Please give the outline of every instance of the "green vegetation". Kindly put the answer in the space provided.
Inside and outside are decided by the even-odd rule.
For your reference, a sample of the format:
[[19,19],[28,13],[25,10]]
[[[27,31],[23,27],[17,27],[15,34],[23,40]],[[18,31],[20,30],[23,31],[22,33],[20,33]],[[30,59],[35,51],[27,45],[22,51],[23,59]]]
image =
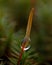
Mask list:
[[[30,10],[31,10],[32,6],[30,2],[30,0],[0,0],[0,65],[18,65],[19,59],[22,49],[21,50],[22,41],[24,38],[25,37],[27,24]],[[23,52],[22,57],[20,60],[20,65],[51,65],[52,59],[52,0],[37,0],[36,4],[34,5],[35,13],[34,11],[33,21],[31,33],[30,35],[31,41],[29,45],[30,45],[30,48],[27,50]]]

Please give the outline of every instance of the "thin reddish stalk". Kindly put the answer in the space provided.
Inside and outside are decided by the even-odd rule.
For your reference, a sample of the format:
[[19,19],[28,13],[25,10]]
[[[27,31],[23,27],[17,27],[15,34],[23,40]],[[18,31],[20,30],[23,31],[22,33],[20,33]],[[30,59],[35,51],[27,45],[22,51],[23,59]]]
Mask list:
[[22,56],[24,52],[25,43],[23,41],[22,45],[23,43],[22,47],[21,54],[20,52],[18,63],[17,65],[20,65],[20,62],[22,58]]
[[[32,8],[32,9],[29,16],[27,28],[25,38],[28,38],[30,35],[32,25],[32,21],[34,10],[34,8]],[[23,52],[24,54],[24,49],[26,45],[27,43],[28,45],[28,41],[26,39],[25,42],[22,43],[22,50],[19,57],[18,65],[20,65],[20,62],[22,58]]]
[[[34,10],[34,8],[32,8],[32,9],[29,16],[27,27],[25,38],[28,38],[30,35],[32,25],[32,21]],[[22,43],[22,50],[19,57],[18,64],[16,65],[20,65],[20,62],[22,58],[23,52],[24,54],[24,49],[26,45],[27,43],[28,45],[28,41],[26,41]],[[31,0],[32,2],[34,7],[34,2],[35,0],[32,1],[33,0]]]

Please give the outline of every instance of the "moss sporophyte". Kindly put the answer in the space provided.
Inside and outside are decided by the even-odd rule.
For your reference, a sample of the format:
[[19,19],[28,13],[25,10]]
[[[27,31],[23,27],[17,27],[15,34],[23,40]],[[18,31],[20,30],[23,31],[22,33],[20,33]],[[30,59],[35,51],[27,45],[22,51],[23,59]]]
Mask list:
[[18,64],[16,65],[20,65],[20,62],[22,58],[22,56],[24,52],[25,51],[29,49],[31,47],[29,46],[27,48],[28,43],[29,44],[30,38],[30,34],[32,25],[32,21],[34,12],[34,8],[32,8],[30,12],[30,13],[27,26],[26,33],[25,37],[22,43],[21,48],[22,50],[19,57]]

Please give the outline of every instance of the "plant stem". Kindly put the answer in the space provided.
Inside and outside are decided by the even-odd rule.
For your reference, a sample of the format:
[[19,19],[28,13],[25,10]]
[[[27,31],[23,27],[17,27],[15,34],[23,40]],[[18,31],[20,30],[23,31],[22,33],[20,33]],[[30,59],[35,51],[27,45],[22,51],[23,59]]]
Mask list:
[[[32,21],[34,10],[34,8],[32,8],[30,12],[30,15],[29,16],[27,28],[25,38],[28,38],[30,35],[32,25]],[[26,45],[27,43],[28,45],[28,41],[26,41],[22,43],[22,50],[19,57],[18,64],[16,65],[20,65],[20,62],[22,58],[23,52],[24,54],[24,49]]]

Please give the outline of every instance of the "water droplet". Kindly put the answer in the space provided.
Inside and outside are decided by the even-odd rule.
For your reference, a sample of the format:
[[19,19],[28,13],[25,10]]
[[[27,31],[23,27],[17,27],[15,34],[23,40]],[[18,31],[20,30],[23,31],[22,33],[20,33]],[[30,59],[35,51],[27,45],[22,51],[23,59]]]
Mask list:
[[[30,44],[28,47],[24,48],[24,51],[26,51],[30,49]],[[21,48],[22,48],[22,47],[21,46]]]

